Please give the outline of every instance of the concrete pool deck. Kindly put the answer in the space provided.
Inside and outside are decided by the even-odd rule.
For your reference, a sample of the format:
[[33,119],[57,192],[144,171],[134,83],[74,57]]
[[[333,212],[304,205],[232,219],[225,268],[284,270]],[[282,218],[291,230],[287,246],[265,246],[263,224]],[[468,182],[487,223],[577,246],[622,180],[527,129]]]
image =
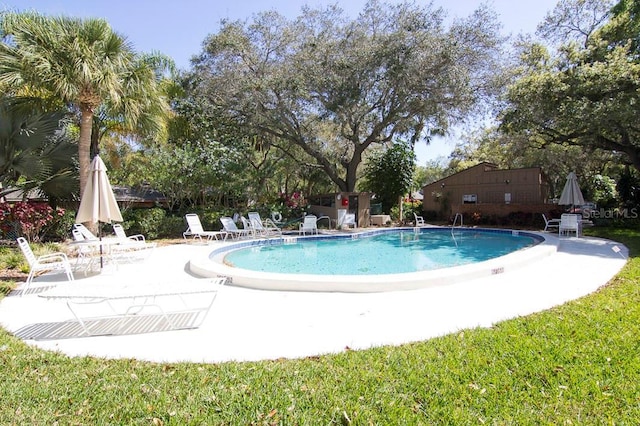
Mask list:
[[[202,325],[195,329],[119,335],[87,337],[72,336],[39,338],[37,333],[24,333],[42,326],[59,324],[73,318],[65,302],[38,297],[37,287],[64,286],[61,275],[44,275],[34,280],[35,291],[20,297],[19,288],[0,302],[0,325],[33,346],[74,356],[92,356],[104,358],[130,358],[160,362],[205,362],[244,361],[305,357],[385,345],[396,345],[423,340],[474,327],[488,327],[500,321],[544,310],[591,293],[607,283],[626,263],[628,249],[619,243],[595,238],[558,237],[544,234],[559,247],[554,253],[502,273],[445,285],[413,290],[370,293],[329,293],[258,290],[224,285]],[[171,283],[175,285],[198,279],[188,272],[188,261],[209,252],[220,242],[204,245],[191,243],[159,247],[143,262],[123,265],[116,269],[108,269],[99,275],[76,274],[76,284]]]

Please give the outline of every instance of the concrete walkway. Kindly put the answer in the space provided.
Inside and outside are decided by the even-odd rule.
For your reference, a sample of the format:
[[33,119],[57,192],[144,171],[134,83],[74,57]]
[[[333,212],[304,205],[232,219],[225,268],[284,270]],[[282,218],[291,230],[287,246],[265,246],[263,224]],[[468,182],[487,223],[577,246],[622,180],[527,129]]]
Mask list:
[[[558,243],[558,252],[503,274],[427,289],[378,293],[318,293],[265,291],[229,286],[223,287],[203,324],[197,329],[105,336],[38,339],[37,335],[24,337],[26,331],[36,325],[54,325],[73,318],[64,301],[44,299],[35,292],[21,297],[16,291],[0,301],[0,324],[9,331],[24,338],[28,344],[74,356],[88,355],[109,358],[127,358],[163,362],[223,362],[305,357],[384,345],[394,345],[423,340],[469,328],[489,326],[503,320],[544,310],[591,293],[608,282],[626,264],[627,250],[623,245],[602,239],[563,237],[559,240],[552,236]],[[213,245],[180,244],[157,248],[145,262],[120,266],[118,270],[106,269],[102,274],[86,277],[80,272],[75,283],[170,283],[176,286],[198,279],[187,272],[187,261],[210,251]],[[43,275],[34,282],[34,288],[63,284],[61,275]]]

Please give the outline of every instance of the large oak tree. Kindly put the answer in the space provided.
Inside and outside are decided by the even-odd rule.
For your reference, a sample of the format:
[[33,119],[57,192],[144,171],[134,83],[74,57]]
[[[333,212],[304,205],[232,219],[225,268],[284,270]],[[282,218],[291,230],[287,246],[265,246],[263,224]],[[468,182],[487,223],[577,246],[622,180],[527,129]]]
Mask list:
[[[587,24],[588,31],[581,31],[580,42],[570,37],[553,52],[541,44],[528,44],[524,50],[517,79],[509,88],[507,96],[508,104],[502,115],[502,130],[519,132],[548,144],[576,145],[591,150],[597,149],[623,154],[628,162],[640,171],[640,65],[638,53],[639,26],[638,1],[622,0],[600,27]],[[597,13],[598,1],[562,0],[561,6],[579,8],[586,3],[592,4]],[[557,31],[565,31],[562,26]]]
[[422,8],[413,3],[390,5],[371,0],[355,20],[348,20],[341,9],[334,7],[318,10],[304,7],[301,16],[290,21],[273,11],[255,16],[251,22],[223,22],[220,31],[206,39],[204,50],[194,63],[198,92],[231,116],[238,123],[258,135],[265,135],[278,148],[288,152],[295,145],[303,150],[310,163],[322,169],[341,191],[353,191],[356,187],[358,169],[369,147],[402,137],[414,143],[427,138],[433,131],[444,131],[467,116],[489,90],[500,43],[495,16],[485,8],[479,9],[468,18],[445,25],[445,11],[428,6]]

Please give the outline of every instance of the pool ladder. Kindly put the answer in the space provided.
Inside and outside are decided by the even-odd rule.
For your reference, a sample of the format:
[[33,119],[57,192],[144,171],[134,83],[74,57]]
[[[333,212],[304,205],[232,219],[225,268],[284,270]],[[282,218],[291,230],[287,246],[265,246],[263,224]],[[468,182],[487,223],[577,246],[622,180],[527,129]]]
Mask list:
[[458,226],[462,227],[463,225],[463,214],[461,213],[456,213],[454,219],[452,226],[452,231],[456,224],[459,217],[460,219],[460,225]]
[[457,248],[458,246],[456,238],[455,240],[454,229],[457,222],[458,218],[460,218],[460,225],[458,226],[462,227],[463,225],[463,217],[462,213],[456,213],[454,219],[453,223],[451,227],[451,236]]

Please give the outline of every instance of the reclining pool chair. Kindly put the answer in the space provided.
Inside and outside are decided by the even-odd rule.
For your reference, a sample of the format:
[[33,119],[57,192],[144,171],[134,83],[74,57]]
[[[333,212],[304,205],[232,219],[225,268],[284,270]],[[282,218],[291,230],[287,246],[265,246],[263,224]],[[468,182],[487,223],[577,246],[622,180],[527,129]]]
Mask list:
[[205,231],[203,227],[197,214],[186,214],[185,217],[188,226],[187,230],[183,234],[183,238],[186,240],[187,236],[191,236],[195,239],[198,238],[201,242],[204,236],[209,242],[213,239],[226,239],[226,235],[225,232],[217,231]]
[[150,253],[156,246],[155,242],[148,243],[142,234],[139,234],[128,236],[121,224],[112,224],[113,229],[117,239],[121,242],[112,248],[117,250],[117,254],[130,258],[135,257],[141,254],[146,255]]
[[82,224],[81,223],[77,223],[73,225],[73,229],[78,230],[82,235],[85,241],[86,240],[98,240],[98,237],[94,235],[91,231]]
[[256,231],[249,220],[243,216],[240,216],[240,219],[243,225],[243,229],[246,231],[248,229],[247,234],[252,236],[255,237],[257,236]]
[[543,219],[545,223],[545,227],[543,231],[547,231],[551,228],[559,228],[559,227],[561,220],[559,219],[547,219],[546,215],[542,214]]
[[237,239],[243,237],[252,236],[252,230],[247,228],[241,229],[238,228],[235,223],[231,217],[221,217],[220,220],[222,224],[225,235],[225,241],[228,236]]
[[263,222],[258,212],[249,212],[248,215],[249,220],[256,236],[282,236],[282,231],[271,219],[267,218]]

